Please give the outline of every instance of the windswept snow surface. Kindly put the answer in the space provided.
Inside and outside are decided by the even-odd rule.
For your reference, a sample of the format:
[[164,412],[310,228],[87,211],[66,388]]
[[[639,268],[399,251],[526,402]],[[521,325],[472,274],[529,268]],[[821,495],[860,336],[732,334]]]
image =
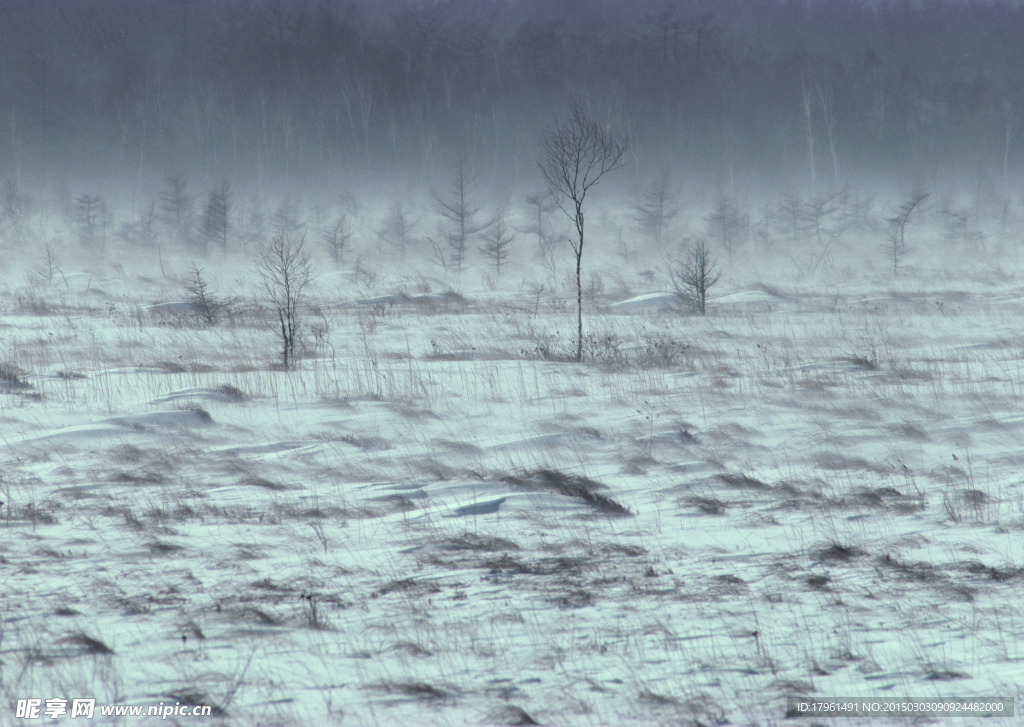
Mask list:
[[[50,306],[19,306],[14,283],[2,291],[0,421],[0,724],[13,724],[19,698],[96,698],[101,704],[211,704],[214,724],[463,725],[780,724],[787,696],[917,698],[1024,697],[1024,416],[1021,411],[1024,291],[1015,273],[978,263],[968,271],[910,267],[894,282],[884,264],[831,269],[826,277],[773,276],[771,288],[730,259],[706,318],[680,312],[664,278],[587,297],[587,361],[568,361],[575,321],[571,288],[526,293],[513,278],[492,286],[466,275],[459,296],[421,280],[414,292],[396,274],[357,284],[323,270],[314,299],[326,329],[309,336],[296,371],[280,371],[270,315],[247,302],[216,328],[189,327],[165,311],[182,300],[182,282],[143,278],[153,270],[117,271],[100,260],[59,290],[36,291]],[[955,715],[941,724],[974,724],[980,720]],[[162,720],[121,718],[121,724],[158,724]],[[242,258],[220,281],[251,265]]]

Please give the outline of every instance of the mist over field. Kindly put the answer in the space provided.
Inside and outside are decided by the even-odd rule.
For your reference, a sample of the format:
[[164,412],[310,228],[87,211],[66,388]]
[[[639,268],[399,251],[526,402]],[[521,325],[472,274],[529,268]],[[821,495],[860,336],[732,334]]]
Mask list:
[[[916,719],[954,725],[1011,723],[1024,695],[1024,260],[1024,6],[1019,2],[648,0],[0,0],[0,724],[79,723],[90,699],[99,724],[190,724],[243,725],[695,725],[855,724],[859,717],[796,714],[797,704],[842,698],[946,706]],[[890,710],[871,724],[907,724]]]

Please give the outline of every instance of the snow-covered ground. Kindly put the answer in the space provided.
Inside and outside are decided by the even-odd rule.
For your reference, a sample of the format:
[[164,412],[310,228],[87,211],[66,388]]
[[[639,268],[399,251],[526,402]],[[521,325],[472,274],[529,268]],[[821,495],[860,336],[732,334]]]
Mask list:
[[923,235],[898,279],[877,246],[833,251],[811,274],[777,250],[719,255],[725,274],[705,318],[675,309],[667,279],[597,250],[585,262],[605,278],[587,297],[588,360],[569,362],[575,321],[571,288],[548,280],[523,251],[501,281],[466,273],[458,295],[427,265],[355,279],[322,260],[302,357],[295,371],[279,371],[274,323],[255,303],[248,259],[209,262],[208,276],[221,292],[243,296],[233,316],[212,328],[182,323],[183,281],[163,279],[151,259],[66,257],[59,280],[21,282],[32,261],[9,262],[0,300],[0,724],[54,723],[13,717],[20,698],[96,698],[100,704],[211,704],[217,724],[462,725],[780,724],[788,696],[918,698],[1024,696],[1024,281],[1015,244],[960,253]]

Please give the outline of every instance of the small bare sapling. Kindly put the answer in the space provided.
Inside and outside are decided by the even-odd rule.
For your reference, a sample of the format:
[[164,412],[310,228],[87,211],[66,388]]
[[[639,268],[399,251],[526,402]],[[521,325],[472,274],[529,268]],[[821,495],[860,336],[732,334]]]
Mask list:
[[695,238],[685,261],[677,262],[670,266],[671,278],[676,293],[679,298],[691,305],[703,315],[706,313],[709,290],[718,283],[721,276],[716,260],[712,257],[705,238]]

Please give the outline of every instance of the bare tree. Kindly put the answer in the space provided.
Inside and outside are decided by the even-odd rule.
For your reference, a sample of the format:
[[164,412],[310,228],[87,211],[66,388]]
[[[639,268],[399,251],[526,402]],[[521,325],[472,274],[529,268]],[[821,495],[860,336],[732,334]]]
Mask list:
[[413,239],[414,232],[418,221],[413,219],[401,201],[396,199],[389,208],[388,214],[378,232],[378,241],[385,244],[402,257],[405,257],[408,248]]
[[569,118],[564,122],[557,121],[543,132],[541,170],[555,203],[574,222],[578,238],[570,241],[576,260],[577,315],[577,336],[576,361],[582,360],[583,331],[582,320],[582,293],[581,272],[584,247],[584,219],[583,207],[587,193],[606,174],[622,166],[626,143],[621,137],[609,133],[595,120],[590,117],[584,107],[582,100],[577,97],[572,100]]
[[970,224],[973,218],[971,208],[967,206],[956,208],[946,206],[941,211],[944,220],[945,238],[949,241],[965,245],[969,243],[982,243],[984,239],[983,233],[976,230],[970,230]]
[[779,201],[774,210],[775,225],[780,233],[785,235],[793,243],[801,243],[806,230],[805,226],[804,203],[798,194],[792,190],[782,194]]
[[62,269],[62,260],[60,254],[51,243],[46,243],[40,260],[34,271],[36,278],[42,283],[46,285],[52,284],[57,276],[59,275],[64,282],[66,289],[68,285],[67,280]]
[[721,274],[716,261],[712,257],[705,238],[695,238],[687,260],[670,267],[671,280],[678,296],[691,303],[702,315],[706,314],[709,289],[719,282]]
[[246,216],[245,223],[241,232],[243,237],[247,244],[258,247],[271,234],[270,229],[269,222],[259,199],[255,199],[252,203],[250,210]]
[[712,212],[705,218],[713,235],[724,248],[731,254],[746,240],[749,229],[749,217],[741,212],[733,196],[723,190],[719,190],[716,195]]
[[212,288],[204,276],[202,269],[192,260],[190,270],[190,277],[185,289],[190,294],[192,307],[202,324],[208,327],[216,325],[237,301],[237,299],[223,299],[216,296]]
[[529,210],[530,220],[530,225],[519,230],[524,233],[535,235],[538,250],[545,248],[551,241],[545,223],[547,214],[555,209],[549,192],[525,196],[525,202]]
[[194,197],[188,192],[188,184],[184,175],[179,173],[164,178],[164,187],[160,195],[160,203],[161,219],[178,237],[181,242],[192,243],[192,221]]
[[906,252],[905,233],[905,228],[912,213],[931,193],[915,192],[902,204],[898,208],[896,214],[886,220],[890,225],[889,235],[884,246],[885,252],[892,257],[894,276],[898,276],[898,268],[900,257]]
[[660,246],[666,229],[679,212],[676,202],[677,197],[672,180],[671,171],[666,167],[646,188],[637,207],[637,219],[640,230],[646,234],[650,235],[654,242]]
[[557,278],[557,271],[556,250],[559,239],[556,235],[549,233],[546,224],[547,214],[556,208],[549,191],[546,190],[542,193],[526,196],[525,200],[529,213],[530,224],[525,227],[519,228],[519,232],[534,235],[537,243],[536,254],[553,279]]
[[156,223],[157,219],[155,208],[155,203],[151,202],[148,207],[143,208],[134,222],[123,222],[118,233],[121,240],[129,244],[155,250],[161,272],[164,277],[168,275],[164,263],[162,252],[162,243]]
[[493,223],[484,236],[484,243],[480,248],[482,253],[494,263],[496,275],[500,278],[502,265],[508,258],[511,244],[515,238],[515,232],[511,230],[505,225],[504,216],[500,214],[495,217]]
[[452,164],[449,181],[449,197],[434,195],[437,210],[446,222],[442,234],[451,253],[451,259],[455,264],[460,276],[464,259],[470,240],[488,227],[489,221],[481,221],[477,218],[482,208],[471,200],[476,190],[476,177],[467,167],[461,153]]
[[900,241],[900,237],[897,228],[894,227],[889,230],[888,236],[882,246],[884,252],[891,260],[893,269],[894,277],[898,277],[899,262],[905,250]]
[[112,217],[110,210],[102,198],[97,195],[87,193],[81,195],[75,199],[75,215],[80,241],[85,245],[98,247],[102,250],[105,246],[106,238],[106,232]]
[[281,200],[270,221],[274,235],[291,238],[304,233],[305,226],[300,207],[299,202],[287,196]]
[[232,198],[230,185],[227,180],[223,180],[215,189],[209,191],[202,219],[203,235],[205,243],[214,242],[220,245],[224,256],[227,256],[228,238],[230,227],[230,214],[234,204]]
[[844,193],[837,191],[826,194],[818,195],[810,199],[803,207],[803,218],[809,228],[814,229],[815,239],[819,244],[823,244],[824,225],[828,219],[840,210],[845,200]]
[[966,243],[968,239],[968,221],[970,217],[970,212],[968,208],[954,208],[950,206],[944,206],[941,212],[943,219],[946,239],[951,242]]
[[301,323],[301,314],[305,301],[306,289],[315,278],[316,274],[309,255],[304,246],[305,236],[296,237],[281,234],[272,238],[270,242],[260,246],[256,255],[256,268],[261,280],[266,300],[276,314],[280,326],[283,366],[288,369],[293,365],[299,328]]
[[348,212],[342,212],[331,227],[321,232],[321,239],[324,246],[330,255],[336,267],[342,267],[352,233]]
[[917,192],[912,195],[899,207],[896,214],[886,221],[894,228],[898,235],[899,243],[901,248],[905,248],[905,228],[911,214],[930,194],[925,192]]

